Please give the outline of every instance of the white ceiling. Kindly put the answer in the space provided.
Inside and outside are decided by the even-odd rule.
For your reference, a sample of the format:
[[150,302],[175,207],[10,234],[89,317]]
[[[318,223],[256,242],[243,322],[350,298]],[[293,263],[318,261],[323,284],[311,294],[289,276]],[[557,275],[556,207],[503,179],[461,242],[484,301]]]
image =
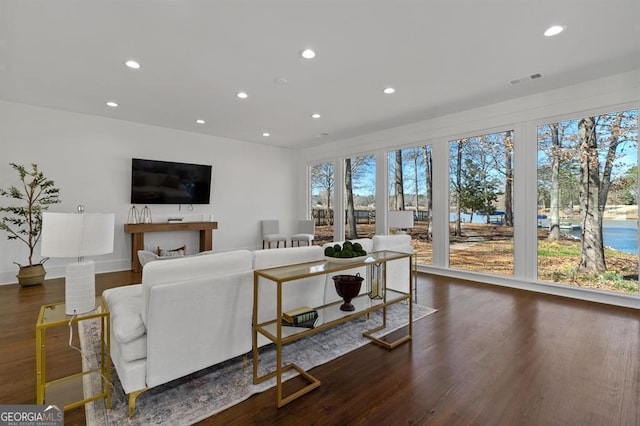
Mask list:
[[[311,146],[613,74],[640,68],[640,0],[198,0],[0,0],[0,99],[250,141],[294,148]],[[549,39],[541,34],[551,24],[567,25],[567,31]],[[298,54],[309,46],[318,52],[314,60],[303,60]],[[541,72],[543,78],[510,85],[509,81]],[[135,72],[122,64],[132,57],[143,66]],[[390,85],[398,91],[392,95],[384,95],[381,90]],[[245,90],[250,98],[241,101],[234,94]],[[114,110],[104,103],[113,99],[121,105]],[[309,118],[314,111],[323,115],[319,120]],[[206,119],[206,125],[195,124],[196,118]],[[277,78],[286,78],[287,84],[274,83]]]

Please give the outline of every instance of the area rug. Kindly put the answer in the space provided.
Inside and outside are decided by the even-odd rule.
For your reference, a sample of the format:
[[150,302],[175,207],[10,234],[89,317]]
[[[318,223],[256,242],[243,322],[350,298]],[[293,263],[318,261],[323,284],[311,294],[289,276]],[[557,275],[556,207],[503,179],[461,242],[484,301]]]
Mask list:
[[[119,425],[123,424],[140,425],[192,424],[245,400],[252,395],[275,386],[274,378],[254,386],[252,379],[253,364],[250,356],[248,366],[244,369],[242,357],[238,357],[149,390],[138,396],[134,419],[128,419],[128,400],[123,391],[116,373],[112,367],[112,408],[107,410],[103,399],[85,405],[87,425]],[[361,317],[286,345],[283,351],[284,365],[293,362],[305,370],[324,364],[371,342],[361,334],[381,324],[382,312],[371,313],[371,319]],[[98,366],[100,346],[99,332],[99,321],[79,321],[80,342],[83,353],[83,371]],[[389,307],[387,311],[387,328],[378,332],[380,336],[407,325],[408,304],[399,303]],[[261,349],[259,366],[262,374],[275,369],[275,349],[272,345]],[[435,309],[413,304],[413,322],[435,312]],[[85,381],[85,392],[96,392],[99,387],[99,383]],[[285,379],[297,374],[293,369]]]

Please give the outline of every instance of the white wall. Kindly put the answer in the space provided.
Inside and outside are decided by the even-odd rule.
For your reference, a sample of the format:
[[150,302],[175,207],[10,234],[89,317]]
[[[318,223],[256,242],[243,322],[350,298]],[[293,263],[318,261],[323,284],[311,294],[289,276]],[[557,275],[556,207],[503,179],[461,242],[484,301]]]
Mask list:
[[640,69],[633,71],[559,89],[443,116],[377,132],[366,135],[315,146],[302,151],[300,158],[303,163],[330,160],[338,157],[345,158],[378,149],[387,151],[393,148],[411,147],[426,141],[431,143],[446,142],[454,138],[471,134],[476,135],[489,129],[505,126],[511,126],[515,123],[539,120],[559,115],[580,116],[581,112],[594,108],[601,108],[608,112],[607,106],[640,101]]
[[[640,308],[640,298],[636,297],[592,291],[585,291],[570,287],[537,282],[536,193],[537,125],[560,119],[584,117],[587,113],[605,113],[628,108],[640,108],[640,69],[634,71],[509,101],[448,115],[374,133],[311,148],[300,152],[300,173],[310,164],[325,161],[335,161],[340,171],[341,160],[350,156],[375,153],[379,161],[385,159],[388,151],[425,144],[432,146],[434,168],[433,265],[423,268],[429,272],[577,298]],[[515,166],[514,209],[516,217],[514,242],[515,246],[514,277],[495,276],[448,269],[449,240],[448,171],[449,156],[448,141],[460,138],[495,132],[514,129],[514,162]],[[378,173],[376,194],[386,194],[387,183],[386,172]],[[381,219],[387,208],[378,206],[377,218]],[[306,194],[307,188],[299,185],[298,195]],[[345,209],[336,204],[335,209],[338,214]],[[384,203],[385,197],[379,196],[378,203]]]
[[[147,125],[0,101],[0,188],[20,183],[9,162],[28,165],[34,162],[60,188],[62,203],[51,207],[49,211],[74,212],[78,204],[84,204],[87,212],[115,212],[116,224],[114,254],[93,257],[98,272],[130,269],[130,236],[123,231],[130,205],[131,157],[213,165],[211,205],[194,205],[191,211],[187,207],[151,205],[154,221],[162,221],[171,216],[183,216],[187,220],[199,220],[203,214],[212,214],[220,227],[213,234],[214,250],[227,250],[239,248],[256,248],[261,246],[259,223],[261,219],[280,219],[283,232],[292,232],[296,214],[296,151]],[[0,283],[16,283],[17,267],[11,262],[26,263],[27,255],[26,244],[6,240],[6,233],[0,231]],[[189,254],[198,250],[198,232],[146,233],[145,246],[149,248],[159,246],[174,248],[186,243]],[[63,276],[64,266],[70,259],[51,259],[46,264],[47,278]],[[0,202],[6,206],[9,202],[3,197]]]

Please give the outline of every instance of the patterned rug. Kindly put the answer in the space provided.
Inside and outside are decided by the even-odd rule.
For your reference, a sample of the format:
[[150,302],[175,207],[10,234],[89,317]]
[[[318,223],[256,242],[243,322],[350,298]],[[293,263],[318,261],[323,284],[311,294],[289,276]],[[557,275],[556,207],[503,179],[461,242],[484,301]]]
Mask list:
[[[128,400],[123,391],[116,373],[112,367],[112,408],[107,411],[103,399],[86,404],[87,425],[119,425],[123,424],[140,425],[192,424],[245,400],[252,395],[275,386],[275,377],[255,386],[252,381],[252,360],[250,356],[247,369],[243,369],[242,357],[238,357],[149,390],[137,398],[135,415],[133,419],[128,419]],[[284,365],[293,362],[305,370],[321,365],[367,344],[370,340],[361,336],[363,332],[381,323],[382,312],[373,312],[369,321],[361,317],[286,345],[283,351]],[[80,321],[80,342],[83,353],[83,371],[96,367],[99,361],[99,321]],[[387,328],[377,333],[384,335],[407,324],[408,305],[400,303],[389,307],[387,311]],[[262,374],[275,369],[275,348],[271,345],[261,349],[259,366]],[[437,311],[434,309],[414,304],[413,313],[414,322]],[[85,390],[94,392],[100,384],[85,381]],[[288,378],[298,374],[291,370]]]

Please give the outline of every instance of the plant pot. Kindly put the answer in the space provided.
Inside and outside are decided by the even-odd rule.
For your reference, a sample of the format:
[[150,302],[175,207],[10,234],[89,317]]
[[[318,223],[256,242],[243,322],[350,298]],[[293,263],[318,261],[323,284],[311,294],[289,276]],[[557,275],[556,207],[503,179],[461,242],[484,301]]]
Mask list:
[[338,275],[331,277],[334,281],[336,290],[338,295],[343,298],[344,302],[340,307],[340,310],[345,311],[354,311],[355,307],[351,304],[351,300],[359,294],[363,278],[358,273],[356,276],[352,275]]
[[42,284],[44,283],[46,272],[44,266],[41,264],[32,265],[20,266],[19,272],[17,276],[18,282],[21,286],[32,286]]

